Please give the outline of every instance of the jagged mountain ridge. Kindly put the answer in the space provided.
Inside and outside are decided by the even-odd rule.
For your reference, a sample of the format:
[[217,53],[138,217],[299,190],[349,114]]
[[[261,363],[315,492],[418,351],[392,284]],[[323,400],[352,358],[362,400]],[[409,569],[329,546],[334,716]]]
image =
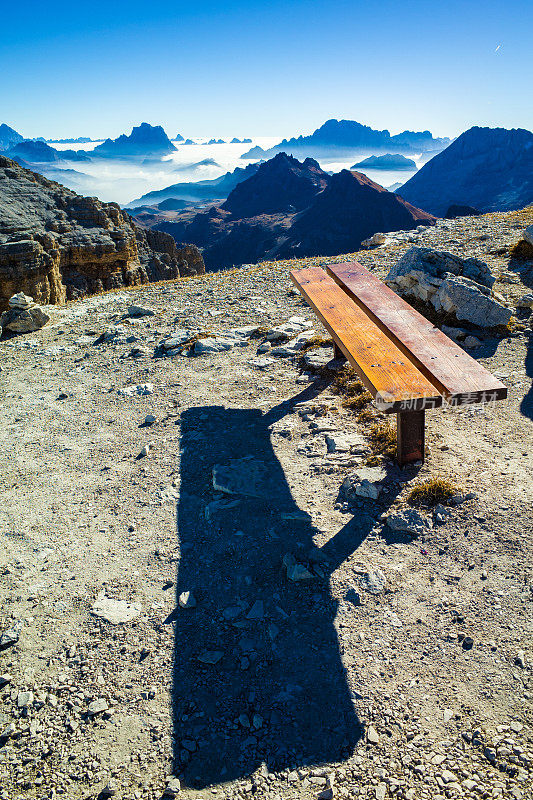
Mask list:
[[363,240],[377,231],[405,230],[434,223],[434,218],[360,174],[345,170],[330,177],[311,158],[302,163],[286,154],[279,154],[259,168],[256,174],[237,186],[223,205],[195,214],[189,211],[176,215],[174,221],[158,222],[155,227],[172,235],[179,241],[190,241],[202,248],[207,268],[215,269],[277,257],[328,255],[357,250]]
[[0,155],[0,309],[6,308],[9,297],[21,290],[40,303],[56,303],[106,289],[204,272],[203,260],[196,247],[178,247],[174,239],[160,231],[145,231],[134,224],[133,219],[114,203],[103,203],[93,197],[84,197],[19,165],[6,157]]
[[234,171],[226,173],[218,178],[173,184],[160,190],[154,190],[143,195],[139,198],[128,203],[126,207],[134,207],[144,205],[156,205],[163,201],[171,199],[192,201],[199,200],[211,200],[227,198],[230,192],[240,183],[256,173],[260,165],[255,163],[242,167],[237,167]]
[[524,129],[512,129],[480,127],[475,126],[460,135],[449,147],[425,164],[399,191],[406,200],[438,216],[443,216],[451,205],[467,205],[484,212],[513,210],[522,208],[533,202],[533,133]]
[[380,131],[352,120],[342,120],[330,119],[308,136],[301,136],[284,140],[272,148],[265,150],[257,146],[245,153],[241,158],[269,158],[280,152],[287,152],[297,157],[311,156],[315,158],[343,152],[354,154],[359,151],[377,154],[390,152],[393,147],[395,152],[408,153],[437,151],[447,146],[451,140],[434,138],[430,131],[416,132],[406,131],[392,136],[388,130]]

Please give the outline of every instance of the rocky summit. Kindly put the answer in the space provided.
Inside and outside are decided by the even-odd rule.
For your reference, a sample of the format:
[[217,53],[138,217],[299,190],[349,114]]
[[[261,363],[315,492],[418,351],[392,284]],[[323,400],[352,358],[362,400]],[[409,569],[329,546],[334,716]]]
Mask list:
[[512,129],[480,127],[472,127],[461,135],[448,147],[429,161],[397,191],[408,201],[438,216],[444,216],[451,205],[465,205],[484,212],[520,209],[533,202],[533,133],[524,129]]
[[83,197],[68,189],[18,165],[10,159],[0,156],[0,310],[7,308],[8,300],[20,290],[39,303],[55,304],[84,295],[126,285],[131,285],[205,272],[203,260],[197,249],[192,246],[178,247],[173,238],[159,231],[145,231],[136,226],[130,217],[114,203],[102,203],[95,198]]
[[[384,234],[371,248],[331,256],[272,261],[175,281],[117,289],[45,309],[51,320],[43,328],[0,340],[2,422],[0,429],[0,800],[363,800],[530,800],[533,796],[533,640],[531,634],[533,528],[531,450],[533,410],[533,259],[516,258],[516,245],[533,239],[533,208],[522,211],[466,217]],[[363,393],[348,397],[342,388],[359,384],[334,356],[329,336],[291,283],[288,270],[357,259],[382,281],[387,275],[468,280],[497,294],[514,319],[503,329],[480,328],[448,313],[436,323],[509,387],[504,402],[446,407],[427,413],[426,463],[399,470],[379,443],[390,422]],[[30,297],[16,294],[10,308],[18,314],[32,308]],[[445,493],[431,501],[436,478],[444,479]]]

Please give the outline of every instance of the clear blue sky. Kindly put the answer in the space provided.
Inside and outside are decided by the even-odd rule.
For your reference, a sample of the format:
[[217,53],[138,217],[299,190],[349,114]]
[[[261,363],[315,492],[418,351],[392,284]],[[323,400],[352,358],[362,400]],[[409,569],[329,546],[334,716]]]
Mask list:
[[0,38],[0,119],[29,137],[116,136],[142,121],[163,125],[170,135],[201,136],[282,136],[309,132],[330,117],[347,118],[396,132],[406,129],[430,129],[438,135],[456,135],[473,124],[533,128],[533,0],[381,0],[377,2],[353,0],[205,0],[184,3],[161,0],[94,0],[82,3],[33,0],[2,3]]

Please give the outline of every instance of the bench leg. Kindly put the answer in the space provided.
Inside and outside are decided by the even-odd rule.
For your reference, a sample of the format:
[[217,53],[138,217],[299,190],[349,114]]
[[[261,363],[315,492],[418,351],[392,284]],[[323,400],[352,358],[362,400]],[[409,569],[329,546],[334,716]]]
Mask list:
[[334,343],[334,358],[337,360],[346,361],[346,358],[343,352],[336,343],[335,341]]
[[425,445],[425,410],[420,411],[407,411],[397,413],[397,459],[400,466],[416,461],[424,461]]

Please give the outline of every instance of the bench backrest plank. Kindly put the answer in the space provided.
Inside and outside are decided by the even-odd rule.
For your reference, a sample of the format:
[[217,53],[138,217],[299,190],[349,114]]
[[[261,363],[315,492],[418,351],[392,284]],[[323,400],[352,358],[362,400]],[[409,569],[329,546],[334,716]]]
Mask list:
[[308,268],[290,272],[292,279],[354,368],[364,384],[374,396],[385,400],[384,411],[391,412],[403,410],[406,406],[413,410],[439,407],[442,403],[442,397],[431,382],[425,377],[369,317],[366,313],[351,301],[347,293],[336,284],[321,268]]
[[507,388],[480,364],[376,277],[357,262],[328,265],[327,271],[337,283],[348,295],[398,347],[425,376],[446,398],[451,403],[456,405],[507,398]]

